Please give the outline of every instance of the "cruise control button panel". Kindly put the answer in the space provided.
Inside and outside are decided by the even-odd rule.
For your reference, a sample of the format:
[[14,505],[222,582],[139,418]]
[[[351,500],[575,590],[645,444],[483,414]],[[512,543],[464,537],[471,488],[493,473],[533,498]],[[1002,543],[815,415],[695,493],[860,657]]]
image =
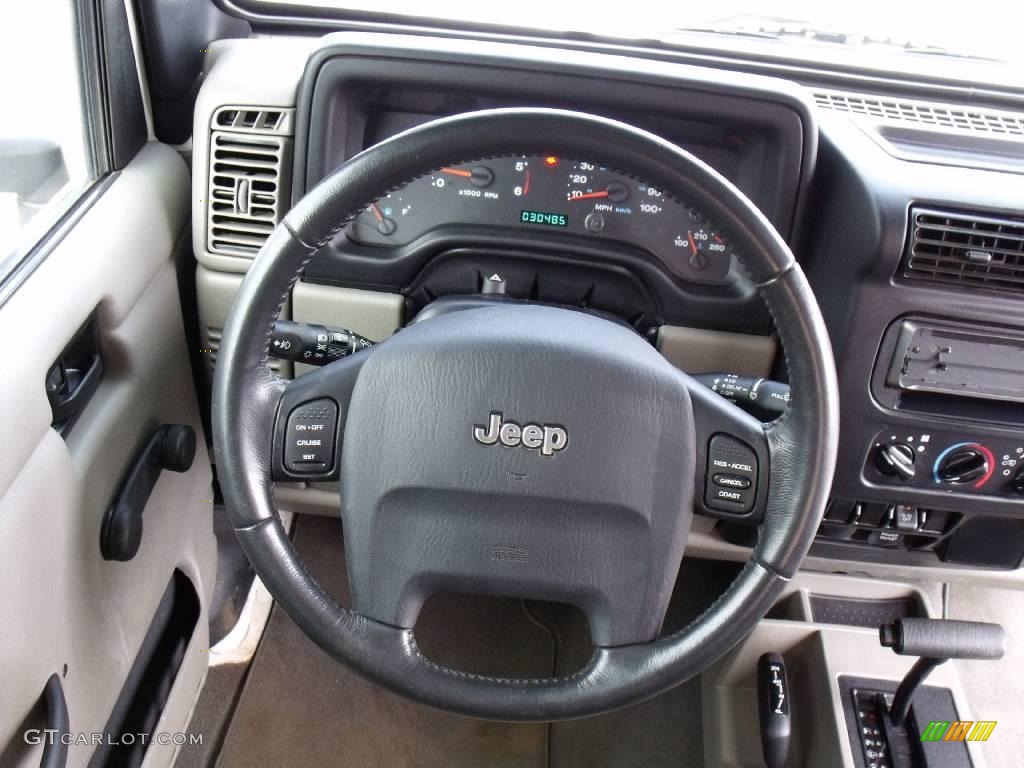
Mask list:
[[753,509],[757,492],[757,456],[752,448],[736,438],[723,434],[716,434],[711,438],[708,449],[707,472],[708,481],[705,488],[705,504],[711,509],[745,515]]
[[320,398],[295,407],[288,415],[284,440],[284,466],[289,472],[297,474],[323,474],[331,472],[333,468],[338,418],[338,406],[334,401],[327,398]]

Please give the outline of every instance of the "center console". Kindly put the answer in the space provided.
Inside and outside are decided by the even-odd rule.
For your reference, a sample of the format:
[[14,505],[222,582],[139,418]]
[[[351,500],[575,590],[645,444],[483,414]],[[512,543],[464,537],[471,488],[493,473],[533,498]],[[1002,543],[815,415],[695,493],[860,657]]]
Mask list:
[[818,537],[829,544],[865,546],[873,550],[951,563],[1009,569],[1018,567],[1024,555],[1024,518],[1019,511],[1024,485],[1024,416],[1019,405],[1024,398],[1024,334],[1005,327],[963,323],[912,314],[894,321],[884,335],[871,379],[871,394],[880,408],[890,412],[861,424],[857,435],[862,442],[861,481],[867,492],[831,501]]
[[[929,597],[913,587],[898,583],[833,576],[800,574],[768,615],[748,638],[701,676],[704,711],[704,764],[710,768],[762,768],[770,756],[771,735],[764,736],[765,719],[757,717],[766,696],[758,678],[766,655],[784,669],[787,725],[785,757],[775,764],[821,768],[982,768],[985,764],[983,732],[995,726],[991,721],[977,721],[967,705],[955,662],[940,665],[914,691],[908,718],[895,728],[889,714],[901,682],[915,666],[913,657],[899,655],[880,643],[879,625],[902,621],[942,625],[925,620],[933,615]],[[945,726],[936,740],[934,722]],[[976,725],[979,738],[969,738]],[[941,741],[952,730],[952,738]]]
[[825,118],[819,172],[828,191],[818,202],[819,216],[804,262],[830,331],[840,381],[841,415],[840,453],[829,506],[810,554],[828,559],[944,569],[1016,570],[1024,560],[1024,339],[1024,305],[1017,264],[1024,245],[1024,215],[1005,207],[1020,199],[1013,174],[910,163],[883,156],[864,131],[844,121]]

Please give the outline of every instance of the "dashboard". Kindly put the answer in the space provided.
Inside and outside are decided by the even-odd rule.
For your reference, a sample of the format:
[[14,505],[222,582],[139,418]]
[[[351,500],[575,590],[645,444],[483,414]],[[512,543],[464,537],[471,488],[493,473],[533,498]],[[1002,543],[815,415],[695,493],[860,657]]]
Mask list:
[[[1018,570],[1024,562],[1024,418],[1020,413],[1024,375],[1014,362],[1024,347],[1024,221],[1019,140],[913,123],[918,115],[959,114],[944,94],[870,93],[862,82],[793,81],[785,70],[771,76],[637,56],[415,36],[337,34],[313,42],[247,41],[231,44],[203,85],[196,113],[193,218],[210,224],[193,235],[201,269],[199,306],[231,306],[225,274],[245,272],[254,251],[225,252],[216,243],[230,220],[202,202],[217,199],[215,151],[222,137],[262,142],[271,132],[237,127],[248,104],[281,118],[278,216],[347,159],[387,137],[430,120],[482,109],[524,106],[568,109],[608,117],[649,131],[692,152],[745,193],[789,244],[812,285],[826,321],[838,368],[842,404],[840,452],[830,506],[810,554],[816,566],[850,569],[864,563],[893,568]],[[690,373],[719,371],[757,359],[757,375],[785,380],[785,364],[773,341],[773,323],[725,237],[704,213],[608,166],[598,157],[526,156],[510,152],[442,168],[378,198],[311,259],[286,311],[296,320],[346,326],[387,306],[376,328],[354,330],[379,339],[421,315],[440,298],[478,295],[487,275],[499,273],[510,298],[599,310],[629,324]],[[704,542],[712,556],[746,557],[753,530],[721,519],[710,522]],[[988,124],[1024,125],[1024,111],[978,107]],[[216,335],[224,320],[207,309],[202,323]]]
[[[306,279],[318,284],[401,292],[413,317],[435,298],[478,291],[478,275],[500,273],[513,296],[562,305],[583,306],[627,319],[641,334],[654,335],[667,323],[770,337],[771,319],[715,223],[685,200],[671,200],[641,179],[627,178],[598,157],[525,156],[510,154],[437,170],[378,200],[322,250],[307,267]],[[589,57],[583,66],[562,67],[534,57],[529,50],[510,46],[493,56],[472,45],[457,42],[439,50],[428,41],[413,41],[402,53],[375,46],[352,45],[349,40],[314,51],[299,82],[291,195],[293,202],[352,155],[388,137],[433,119],[477,110],[526,106],[569,109],[610,118],[651,131],[693,153],[744,192],[786,237],[793,235],[818,139],[810,107],[799,92],[764,78],[689,72],[666,66],[624,68],[619,57]]]
[[542,230],[554,235],[572,234],[617,243],[625,243],[644,250],[674,275],[685,279],[697,273],[706,282],[725,280],[732,266],[732,251],[707,217],[639,180],[624,176],[596,163],[549,156],[516,156],[440,169],[374,202],[353,222],[348,235],[358,243],[388,247],[408,244],[439,227],[480,226],[513,231]]

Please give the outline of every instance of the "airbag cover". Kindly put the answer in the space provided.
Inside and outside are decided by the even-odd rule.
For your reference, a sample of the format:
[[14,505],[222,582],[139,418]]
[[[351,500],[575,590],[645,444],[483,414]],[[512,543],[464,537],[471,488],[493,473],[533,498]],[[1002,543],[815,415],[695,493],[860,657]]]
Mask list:
[[458,591],[525,596],[576,604],[587,614],[595,644],[605,646],[650,641],[660,629],[685,544],[692,508],[695,448],[692,411],[687,390],[675,368],[629,328],[581,312],[541,306],[515,305],[457,312],[408,327],[374,350],[360,374],[350,405],[342,451],[342,512],[355,610],[398,627],[412,627],[424,599],[436,591]]

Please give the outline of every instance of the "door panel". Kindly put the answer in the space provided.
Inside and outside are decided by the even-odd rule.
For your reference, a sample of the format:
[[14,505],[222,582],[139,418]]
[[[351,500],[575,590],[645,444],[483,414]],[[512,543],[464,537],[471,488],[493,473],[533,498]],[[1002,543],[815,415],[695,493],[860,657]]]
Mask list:
[[[5,438],[0,457],[0,606],[6,630],[0,634],[0,764],[39,765],[42,747],[24,744],[23,730],[34,722],[32,712],[51,673],[61,674],[73,733],[102,733],[175,567],[191,579],[200,597],[201,613],[158,730],[183,731],[207,665],[207,608],[216,571],[216,546],[212,528],[211,476],[185,339],[172,254],[178,238],[187,237],[190,183],[185,162],[169,147],[152,143],[143,148],[74,227],[0,309],[0,338],[6,340],[4,359],[7,369],[0,412]],[[190,424],[199,436],[195,461],[187,473],[163,472],[145,507],[142,544],[135,558],[127,562],[105,561],[99,549],[102,520],[136,455],[157,427],[165,423]],[[43,385],[48,368],[95,310],[104,365],[103,380],[65,440],[50,427],[51,413]],[[170,765],[174,746],[153,744],[145,755],[147,765]],[[86,765],[94,747],[73,742],[67,765]]]

